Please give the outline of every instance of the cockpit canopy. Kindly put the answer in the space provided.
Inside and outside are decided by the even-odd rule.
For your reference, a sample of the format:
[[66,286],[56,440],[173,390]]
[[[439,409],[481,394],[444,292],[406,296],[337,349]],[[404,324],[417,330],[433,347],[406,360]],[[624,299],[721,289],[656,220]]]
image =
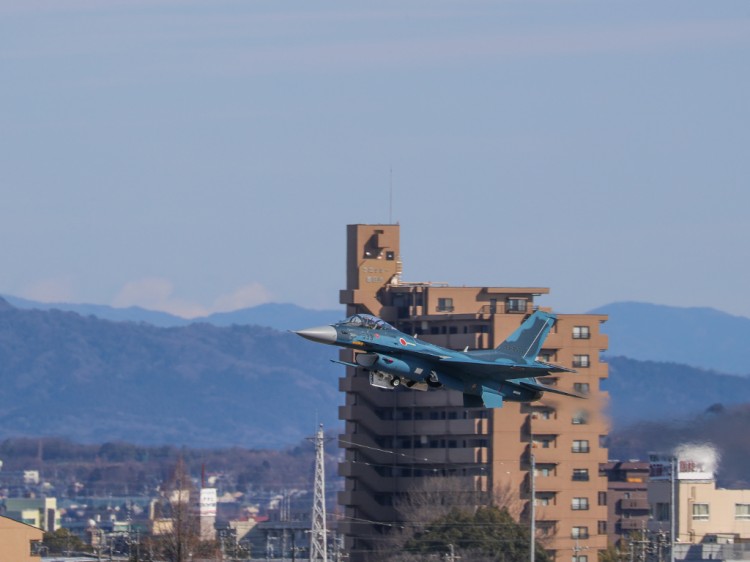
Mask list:
[[343,324],[351,326],[361,327],[363,328],[381,330],[395,330],[395,328],[380,318],[367,314],[356,314],[344,320]]

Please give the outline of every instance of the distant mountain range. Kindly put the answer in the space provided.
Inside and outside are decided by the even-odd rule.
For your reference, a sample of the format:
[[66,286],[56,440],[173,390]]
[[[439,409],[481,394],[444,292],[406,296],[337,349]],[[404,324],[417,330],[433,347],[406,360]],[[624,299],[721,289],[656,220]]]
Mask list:
[[750,374],[750,366],[740,351],[750,342],[750,318],[732,315],[710,308],[684,308],[636,302],[619,302],[600,307],[590,312],[609,315],[609,319],[603,326],[603,331],[609,335],[609,349],[607,354],[611,356],[625,356],[633,359],[679,363],[725,373],[744,375]]
[[174,327],[185,326],[196,323],[209,323],[217,326],[250,325],[270,327],[282,331],[333,323],[344,318],[344,309],[316,310],[308,309],[292,304],[269,303],[230,312],[215,313],[204,317],[187,319],[164,312],[150,310],[139,307],[118,308],[104,305],[65,303],[44,303],[7,295],[0,296],[15,307],[22,309],[55,310],[74,312],[82,316],[94,316],[101,319],[113,321],[145,322],[159,327]]
[[750,377],[730,375],[675,363],[636,360],[624,357],[610,357],[607,361],[609,365],[609,378],[603,382],[602,388],[610,393],[609,413],[615,427],[620,428],[637,422],[651,420],[681,420],[717,405],[730,405],[750,403]]
[[328,360],[335,357],[335,348],[313,344],[291,334],[257,326],[219,327],[204,323],[163,329],[145,323],[115,322],[58,310],[21,310],[0,299],[0,436],[64,436],[80,442],[128,441],[145,444],[184,444],[200,447],[232,446],[280,448],[313,433],[319,422],[329,428],[337,426],[337,408],[341,400],[336,384],[342,371]]
[[[141,309],[119,309],[87,305],[43,305],[13,298],[0,301],[0,436],[62,436],[81,442],[124,441],[146,444],[173,444],[203,447],[232,446],[279,448],[294,443],[311,433],[318,421],[330,428],[338,426],[337,409],[343,398],[337,387],[342,368],[330,363],[337,349],[308,342],[285,330],[330,323],[343,317],[343,311],[314,311],[291,305],[270,304],[193,321]],[[708,309],[679,309],[639,303],[616,303],[596,310],[611,315],[604,327],[610,338],[610,376],[602,385],[610,394],[610,413],[615,429],[640,421],[685,419],[718,405],[750,403],[750,378],[721,373],[721,369],[743,372],[737,339],[750,321]],[[738,360],[719,363],[734,354]]]
[[[608,315],[609,319],[603,326],[603,331],[609,335],[609,348],[605,355],[626,357],[640,360],[678,363],[730,374],[750,375],[750,368],[739,351],[745,342],[750,342],[750,318],[732,315],[710,308],[685,308],[637,302],[617,302],[594,309],[591,313]],[[117,308],[104,305],[60,303],[44,303],[11,296],[1,296],[13,306],[20,309],[61,310],[112,321],[144,322],[159,327],[178,327],[198,323],[207,323],[217,326],[248,325],[264,326],[283,331],[332,323],[344,318],[345,309],[312,310],[292,304],[268,303],[231,312],[215,313],[204,317],[187,319],[163,312],[144,309],[139,307]]]

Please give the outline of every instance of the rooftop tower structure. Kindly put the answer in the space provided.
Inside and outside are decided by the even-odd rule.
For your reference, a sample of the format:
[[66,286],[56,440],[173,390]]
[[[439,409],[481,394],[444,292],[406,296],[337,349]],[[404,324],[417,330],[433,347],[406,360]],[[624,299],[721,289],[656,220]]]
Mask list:
[[[338,496],[345,513],[339,528],[352,561],[385,559],[393,545],[394,529],[408,528],[414,522],[414,497],[431,489],[436,493],[460,495],[475,503],[500,502],[523,522],[530,523],[531,453],[535,456],[536,520],[537,536],[558,561],[592,562],[607,545],[606,477],[599,475],[599,464],[606,462],[608,424],[601,411],[607,399],[599,384],[607,375],[607,365],[599,361],[599,352],[607,348],[607,338],[598,330],[606,315],[560,315],[542,350],[541,359],[578,370],[544,380],[563,389],[590,395],[588,400],[546,395],[541,401],[529,404],[507,403],[500,409],[464,408],[462,393],[442,389],[425,392],[404,389],[388,390],[371,387],[367,373],[348,366],[339,388],[346,396],[339,416],[346,424],[340,443],[346,453],[339,472],[345,479],[345,490]],[[347,226],[346,288],[340,292],[340,301],[347,306],[347,314],[366,313],[377,315],[398,329],[447,348],[496,348],[535,308],[534,299],[550,291],[540,287],[459,287],[427,282],[405,282],[402,278],[399,225],[357,225]],[[341,359],[351,361],[351,350],[341,350]]]

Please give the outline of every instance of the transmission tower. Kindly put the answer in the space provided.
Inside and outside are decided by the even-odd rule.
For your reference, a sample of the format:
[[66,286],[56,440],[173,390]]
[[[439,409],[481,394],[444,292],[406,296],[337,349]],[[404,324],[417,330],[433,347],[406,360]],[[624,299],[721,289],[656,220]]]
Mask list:
[[323,425],[321,423],[315,437],[307,438],[315,443],[316,455],[314,485],[314,493],[311,523],[310,548],[310,562],[327,562],[326,533],[325,483],[324,464],[324,445],[325,441],[323,429]]

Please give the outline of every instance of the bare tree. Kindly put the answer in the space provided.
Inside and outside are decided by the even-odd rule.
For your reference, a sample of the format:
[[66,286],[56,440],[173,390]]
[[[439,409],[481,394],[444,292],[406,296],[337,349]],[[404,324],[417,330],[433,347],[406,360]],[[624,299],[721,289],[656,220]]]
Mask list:
[[200,540],[198,522],[192,510],[191,497],[195,498],[196,492],[186,468],[184,460],[180,457],[171,476],[167,481],[162,491],[160,505],[161,517],[155,521],[154,535],[158,535],[156,548],[163,557],[170,562],[187,562],[198,549]]

